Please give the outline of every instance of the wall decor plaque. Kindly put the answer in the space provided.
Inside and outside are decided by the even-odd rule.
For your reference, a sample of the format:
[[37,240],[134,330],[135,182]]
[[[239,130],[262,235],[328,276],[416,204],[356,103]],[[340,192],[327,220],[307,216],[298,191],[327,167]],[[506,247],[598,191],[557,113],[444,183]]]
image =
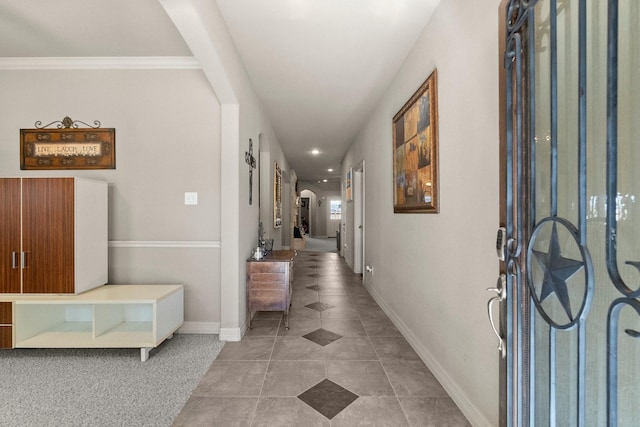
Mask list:
[[[115,128],[101,128],[99,120],[94,121],[94,126],[65,117],[62,121],[56,121],[42,127],[40,121],[35,123],[35,129],[20,129],[20,169],[25,170],[88,169],[115,169]],[[87,128],[81,128],[78,124],[84,124]],[[57,128],[47,128],[55,124]]]

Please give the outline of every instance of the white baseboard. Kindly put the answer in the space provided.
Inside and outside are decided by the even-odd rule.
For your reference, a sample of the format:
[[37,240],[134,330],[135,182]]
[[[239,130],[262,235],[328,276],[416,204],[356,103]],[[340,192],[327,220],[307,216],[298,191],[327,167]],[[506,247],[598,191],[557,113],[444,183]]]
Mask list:
[[187,321],[178,329],[177,333],[186,334],[220,334],[220,322],[191,322]]
[[474,426],[482,426],[491,427],[493,425],[475,405],[470,401],[464,392],[441,365],[395,312],[388,306],[378,293],[365,283],[365,287],[412,347],[438,380],[468,420]]
[[242,328],[238,327],[233,328],[220,328],[219,337],[220,341],[227,341],[236,342],[241,341],[242,335]]

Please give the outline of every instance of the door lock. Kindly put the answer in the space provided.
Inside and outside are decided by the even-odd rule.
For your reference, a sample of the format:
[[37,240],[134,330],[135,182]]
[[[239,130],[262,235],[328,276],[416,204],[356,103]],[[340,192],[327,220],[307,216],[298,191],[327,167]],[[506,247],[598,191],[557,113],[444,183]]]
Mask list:
[[500,261],[505,261],[506,255],[505,257],[506,240],[507,242],[506,233],[506,227],[500,227],[497,231],[496,246],[496,250],[497,256]]

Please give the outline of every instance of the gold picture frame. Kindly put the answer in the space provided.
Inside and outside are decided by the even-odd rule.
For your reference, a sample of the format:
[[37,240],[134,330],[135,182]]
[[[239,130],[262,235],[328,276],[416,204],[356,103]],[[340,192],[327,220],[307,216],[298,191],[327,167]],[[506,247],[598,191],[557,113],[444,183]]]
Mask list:
[[438,120],[437,97],[437,70],[434,70],[427,79],[393,118],[393,177],[394,213],[439,213],[438,160]]

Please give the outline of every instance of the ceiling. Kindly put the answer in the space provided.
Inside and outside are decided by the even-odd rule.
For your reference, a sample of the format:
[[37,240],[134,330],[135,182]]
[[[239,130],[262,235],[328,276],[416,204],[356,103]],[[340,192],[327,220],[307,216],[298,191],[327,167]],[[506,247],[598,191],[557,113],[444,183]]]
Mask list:
[[[289,162],[301,181],[339,180],[339,165],[347,149],[393,79],[439,1],[434,0],[208,0],[217,2],[258,96]],[[190,50],[157,0],[0,0],[0,57],[72,57],[191,56]],[[320,151],[317,155],[311,153],[314,148]]]

